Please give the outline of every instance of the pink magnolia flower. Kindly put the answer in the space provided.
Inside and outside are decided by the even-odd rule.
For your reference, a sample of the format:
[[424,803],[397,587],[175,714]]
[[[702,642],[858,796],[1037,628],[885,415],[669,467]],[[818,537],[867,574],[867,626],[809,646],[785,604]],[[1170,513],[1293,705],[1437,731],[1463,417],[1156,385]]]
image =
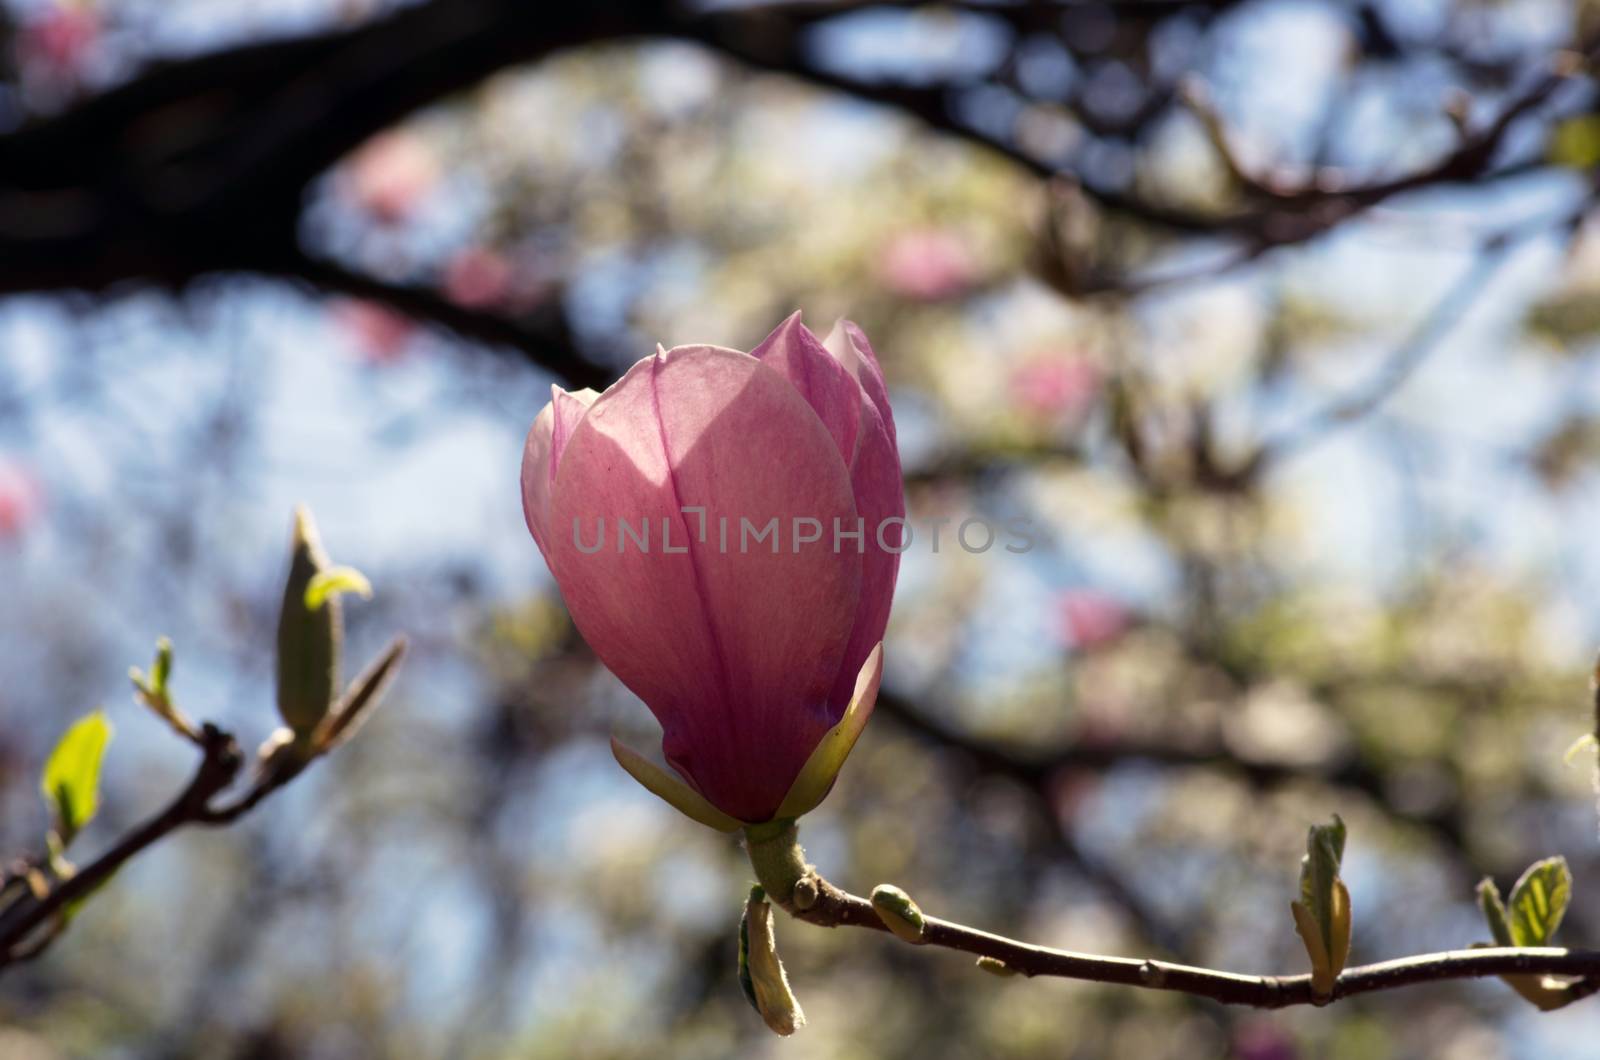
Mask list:
[[958,235],[950,231],[935,228],[910,230],[895,236],[884,246],[877,264],[880,279],[891,291],[904,297],[927,301],[938,301],[961,295],[976,282],[978,269],[973,253]]
[[341,187],[356,206],[369,213],[381,223],[396,224],[407,219],[436,187],[441,177],[439,160],[427,142],[415,133],[405,130],[390,130],[375,135],[358,148],[349,158],[342,173]]
[[494,307],[506,301],[511,290],[514,273],[513,264],[495,250],[480,246],[471,246],[462,250],[450,258],[444,269],[443,287],[446,297],[457,305],[477,309]]
[[1009,380],[1012,400],[1019,407],[1042,418],[1060,417],[1070,419],[1078,417],[1086,411],[1096,396],[1100,385],[1100,372],[1093,362],[1082,356],[1067,354],[1059,356],[1041,357],[1026,362],[1013,371]]
[[330,309],[335,323],[354,342],[356,354],[365,362],[375,365],[386,365],[398,361],[405,352],[417,331],[415,323],[409,318],[377,303],[362,299],[346,299],[334,300]]
[[52,4],[24,22],[17,35],[16,48],[20,64],[29,82],[60,89],[68,89],[81,83],[97,59],[103,32],[101,17],[92,5],[63,0]]
[[[844,752],[872,708],[902,538],[904,499],[893,419],[879,365],[863,332],[843,321],[821,342],[802,324],[797,311],[750,353],[710,346],[681,346],[640,361],[603,394],[554,390],[527,439],[521,472],[525,519],[566,600],[575,624],[602,661],[647,704],[663,726],[665,759],[711,809],[697,818],[721,827],[796,815],[816,804],[792,791],[813,754],[848,713],[852,728]],[[646,529],[645,544],[623,532],[623,523]]]
[[1123,604],[1108,594],[1093,589],[1072,589],[1059,594],[1058,601],[1061,629],[1065,639],[1073,646],[1082,649],[1092,649],[1108,643],[1121,636],[1132,625],[1132,615]]
[[43,512],[44,502],[43,489],[33,474],[22,464],[0,458],[0,539],[21,537]]

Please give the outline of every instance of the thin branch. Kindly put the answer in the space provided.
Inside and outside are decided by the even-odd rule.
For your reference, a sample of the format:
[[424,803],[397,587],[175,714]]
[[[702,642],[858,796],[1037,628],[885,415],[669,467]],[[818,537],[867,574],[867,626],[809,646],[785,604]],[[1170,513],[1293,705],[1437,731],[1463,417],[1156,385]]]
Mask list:
[[[59,924],[70,904],[85,897],[112,877],[126,862],[166,836],[187,824],[201,821],[208,801],[231,784],[242,765],[243,757],[233,736],[207,723],[202,733],[202,759],[188,785],[168,806],[127,835],[96,860],[49,889],[40,899],[19,902],[0,915],[0,969],[14,962],[36,956],[60,929]],[[54,917],[58,923],[43,940],[28,941],[36,929]]]
[[1280,437],[1263,442],[1250,462],[1254,471],[1303,451],[1340,428],[1368,416],[1395,394],[1448,335],[1510,257],[1518,240],[1502,235],[1487,241],[1482,251],[1475,255],[1471,264],[1368,380],[1313,414]]
[[574,386],[603,388],[615,378],[615,372],[584,358],[577,351],[577,344],[566,327],[558,305],[552,306],[555,320],[538,329],[492,313],[459,306],[431,287],[387,281],[323,258],[297,253],[286,258],[278,274],[325,291],[370,300],[392,308],[420,322],[441,326],[464,337],[522,353],[531,362]]
[[[1275,976],[1247,975],[1150,959],[1102,956],[1039,946],[926,915],[919,944],[950,949],[998,962],[1011,972],[1030,977],[1053,977],[1174,992],[1227,1004],[1269,1008],[1325,1004],[1348,997],[1416,984],[1503,975],[1564,976],[1578,979],[1563,988],[1569,1002],[1600,992],[1600,951],[1539,947],[1517,948],[1490,947],[1423,954],[1345,969],[1326,996],[1315,994],[1310,974]],[[787,892],[764,879],[768,895],[797,919],[822,927],[853,927],[889,931],[868,900],[835,887],[809,869]]]
[[245,761],[234,736],[209,723],[203,726],[198,743],[203,755],[187,785],[166,807],[126,835],[100,857],[52,885],[26,889],[25,893],[0,911],[0,973],[9,965],[37,957],[65,928],[72,904],[84,899],[110,879],[128,861],[177,830],[190,825],[213,827],[231,824],[302,772],[307,763],[289,757],[276,766],[269,764],[248,790],[226,806],[212,806],[212,801],[232,786]]

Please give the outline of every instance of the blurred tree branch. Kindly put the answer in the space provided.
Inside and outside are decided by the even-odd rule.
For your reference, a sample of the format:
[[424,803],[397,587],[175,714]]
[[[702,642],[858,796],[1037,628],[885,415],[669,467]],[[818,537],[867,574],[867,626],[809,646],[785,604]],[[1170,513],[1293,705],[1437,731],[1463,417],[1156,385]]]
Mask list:
[[[434,0],[350,29],[163,63],[68,112],[0,137],[0,292],[75,288],[100,291],[130,282],[180,286],[211,271],[241,271],[300,278],[320,288],[360,294],[492,344],[509,346],[571,382],[595,382],[607,373],[579,352],[557,309],[520,323],[454,305],[418,286],[368,278],[306,255],[297,244],[301,206],[311,183],[352,148],[415,110],[480,81],[494,71],[575,46],[644,36],[690,40],[750,65],[898,109],[935,128],[998,151],[1042,176],[1069,176],[1099,208],[1173,234],[1231,237],[1245,262],[1272,248],[1308,240],[1393,197],[1426,187],[1497,180],[1543,163],[1501,161],[1501,149],[1512,129],[1543,107],[1581,68],[1576,54],[1561,53],[1491,119],[1434,162],[1408,174],[1362,182],[1331,170],[1296,176],[1260,173],[1242,182],[1240,205],[1218,213],[1174,207],[1062,158],[1040,158],[1018,142],[1016,129],[978,129],[964,118],[963,95],[994,82],[980,77],[912,84],[842,75],[819,61],[807,32],[827,16],[864,7],[922,8],[912,3],[775,5],[702,11],[643,0],[596,5],[528,5],[509,0]],[[1001,20],[1018,33],[1052,34],[1069,53],[1073,45],[1061,20],[1095,15],[1142,35],[1166,17],[1211,17],[1229,3],[1034,4],[963,5],[969,17]],[[1076,100],[1065,104],[1088,131],[1131,142],[1177,99],[1175,85],[1150,85],[1146,104],[1119,125]],[[1391,37],[1369,15],[1360,26],[1370,48]],[[1119,290],[1129,277],[1099,277],[1090,289]],[[1022,99],[1025,106],[1063,101]]]
[[[14,892],[14,901],[0,909],[0,970],[13,963],[35,957],[65,928],[71,904],[82,900],[109,880],[126,862],[180,828],[193,823],[223,823],[210,817],[209,802],[233,783],[245,759],[234,737],[209,723],[202,728],[197,742],[203,754],[189,783],[168,806],[117,842],[114,846],[91,863],[51,884],[38,864],[26,863],[9,872],[0,893]],[[257,788],[269,790],[266,781]]]

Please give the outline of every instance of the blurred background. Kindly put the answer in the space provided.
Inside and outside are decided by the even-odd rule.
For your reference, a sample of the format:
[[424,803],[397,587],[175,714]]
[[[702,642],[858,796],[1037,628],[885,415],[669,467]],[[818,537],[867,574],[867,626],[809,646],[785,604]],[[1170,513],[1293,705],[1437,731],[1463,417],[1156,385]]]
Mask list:
[[903,1057],[1572,1058],[1593,1056],[1600,1003],[1541,1016],[1497,981],[1421,986],[1318,1008],[1259,1013],[1122,988],[980,976],[965,957],[779,920],[779,940],[811,1025],[788,1043],[772,1038],[739,995],[734,945],[749,867],[733,841],[681,819],[615,768],[606,738],[654,747],[655,722],[581,644],[523,525],[516,482],[523,436],[552,384],[602,385],[659,342],[751,346],[796,307],[820,330],[845,314],[863,324],[883,360],[897,413],[912,521],[1030,518],[1041,543],[1027,555],[912,549],[901,568],[879,714],[803,838],[826,875],[857,892],[894,881],[931,912],[1045,944],[1276,974],[1307,967],[1288,912],[1309,823],[1345,817],[1356,964],[1486,940],[1472,888],[1486,874],[1505,888],[1536,857],[1565,854],[1578,881],[1562,942],[1600,946],[1594,762],[1562,754],[1593,723],[1587,677],[1600,628],[1600,223],[1594,224],[1600,100],[1585,57],[1600,11],[1578,0],[1204,0],[536,5],[511,0],[3,0],[0,35],[0,850],[37,851],[48,821],[37,772],[62,729],[99,703],[115,722],[102,813],[73,851],[88,858],[182,787],[194,754],[129,699],[125,671],[171,635],[179,704],[256,744],[273,729],[272,646],[293,503],[312,506],[334,558],[367,572],[378,595],[350,606],[352,663],[403,629],[414,649],[387,704],[358,738],[229,830],[183,832],[125,868],[48,954],[0,981],[0,1055],[8,1058]]

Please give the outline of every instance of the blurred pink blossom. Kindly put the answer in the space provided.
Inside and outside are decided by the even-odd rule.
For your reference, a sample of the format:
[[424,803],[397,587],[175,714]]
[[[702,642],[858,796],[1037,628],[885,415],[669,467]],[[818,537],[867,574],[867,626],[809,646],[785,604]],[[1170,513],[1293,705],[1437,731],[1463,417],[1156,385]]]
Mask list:
[[438,184],[440,176],[439,162],[432,148],[417,134],[403,130],[393,130],[375,135],[354,152],[346,162],[341,186],[354,204],[384,224],[394,224],[406,219]]
[[0,539],[20,538],[42,514],[44,505],[44,491],[39,481],[26,466],[16,461],[0,457]]
[[892,238],[883,248],[877,263],[879,278],[893,292],[904,297],[925,301],[937,301],[954,297],[966,291],[975,283],[978,273],[977,262],[968,245],[955,233],[946,229],[924,228],[905,231]]
[[1062,592],[1058,598],[1060,629],[1063,640],[1072,646],[1081,649],[1091,649],[1107,644],[1122,635],[1132,625],[1132,615],[1124,605],[1109,594],[1094,589],[1072,589]]
[[1100,371],[1092,361],[1078,354],[1069,353],[1031,358],[1016,369],[1009,378],[1012,402],[1022,410],[1043,417],[1076,418],[1085,412],[1099,391]]
[[1233,1056],[1238,1060],[1295,1060],[1299,1055],[1292,1038],[1285,1030],[1265,1021],[1255,1021],[1242,1024],[1234,1035]]
[[488,308],[502,305],[509,299],[515,269],[507,257],[492,249],[481,246],[471,246],[456,253],[445,266],[443,284],[445,296],[451,301],[466,308]]
[[416,326],[411,319],[375,302],[353,298],[335,300],[329,310],[336,326],[354,342],[358,356],[368,363],[379,365],[392,363],[403,355],[416,331]]
[[30,79],[58,86],[76,84],[87,73],[101,39],[102,23],[100,14],[91,5],[64,0],[49,6],[23,23],[16,40],[17,58]]

